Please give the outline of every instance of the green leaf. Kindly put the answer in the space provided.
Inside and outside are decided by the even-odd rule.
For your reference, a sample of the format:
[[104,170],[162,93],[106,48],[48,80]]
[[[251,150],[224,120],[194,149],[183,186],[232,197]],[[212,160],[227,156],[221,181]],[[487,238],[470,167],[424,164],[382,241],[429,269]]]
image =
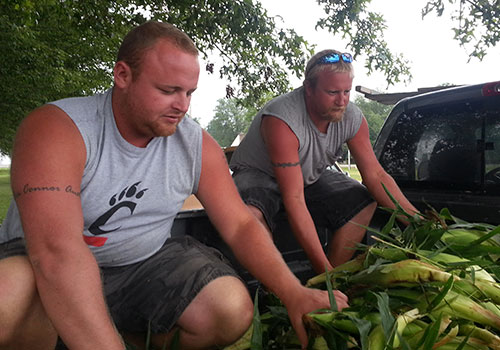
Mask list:
[[381,315],[381,322],[386,340],[389,344],[392,335],[395,323],[395,319],[391,312],[389,304],[389,298],[388,294],[384,292],[378,293],[372,293],[376,296],[377,300],[378,309]]
[[362,349],[366,349],[368,345],[368,337],[372,326],[370,321],[356,317],[348,315],[348,317],[357,327],[359,332],[360,338],[361,347]]
[[148,324],[148,328],[146,336],[145,348],[148,349],[150,348],[151,331],[151,321],[149,321]]
[[455,276],[451,275],[448,280],[445,284],[442,289],[432,300],[429,304],[427,308],[427,312],[431,311],[440,304],[440,302],[444,299],[448,292],[453,286],[454,282],[454,277]]
[[[181,349],[180,338],[180,331],[178,328],[175,332],[170,346],[170,350],[179,350]],[[162,350],[166,350],[167,348],[167,343],[165,340],[165,343],[163,345]],[[149,349],[149,347],[145,348],[148,349]]]
[[329,299],[330,303],[330,307],[332,311],[338,311],[338,307],[336,301],[333,291],[333,289],[331,281],[331,273],[325,266],[326,272],[326,283]]
[[468,343],[469,339],[473,332],[473,329],[471,329],[466,335],[463,340],[456,349],[457,350],[463,350]]
[[435,344],[438,337],[441,324],[442,314],[440,314],[437,320],[436,320],[431,324],[429,326],[426,330],[423,337],[424,341],[423,346],[423,350],[432,350],[433,345]]
[[258,305],[258,301],[259,289],[257,289],[254,299],[254,311],[252,323],[253,329],[251,340],[251,345],[250,350],[263,350],[263,336],[262,325]]

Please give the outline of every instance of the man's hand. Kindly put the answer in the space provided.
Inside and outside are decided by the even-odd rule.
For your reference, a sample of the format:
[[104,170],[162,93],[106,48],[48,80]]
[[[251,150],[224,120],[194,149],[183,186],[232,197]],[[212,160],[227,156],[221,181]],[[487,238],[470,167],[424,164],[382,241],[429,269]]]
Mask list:
[[[307,348],[308,340],[307,332],[302,319],[303,315],[318,309],[325,308],[331,308],[327,291],[317,289],[307,288],[302,286],[299,290],[289,293],[290,299],[284,300],[283,301],[287,309],[291,323],[296,332],[303,349]],[[347,296],[337,290],[333,291],[337,306],[339,311],[349,306]]]

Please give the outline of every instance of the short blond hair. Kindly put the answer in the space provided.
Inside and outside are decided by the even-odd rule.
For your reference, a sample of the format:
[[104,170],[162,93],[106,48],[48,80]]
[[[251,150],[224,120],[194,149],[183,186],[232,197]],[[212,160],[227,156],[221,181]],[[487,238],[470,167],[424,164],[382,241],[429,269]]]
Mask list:
[[354,78],[354,70],[352,64],[345,62],[341,59],[337,63],[328,64],[318,63],[320,59],[327,55],[334,54],[342,55],[342,53],[336,50],[331,49],[327,49],[319,52],[312,56],[309,60],[306,66],[305,72],[304,85],[307,80],[314,87],[319,73],[325,71],[329,71],[339,73],[349,73],[351,78]]

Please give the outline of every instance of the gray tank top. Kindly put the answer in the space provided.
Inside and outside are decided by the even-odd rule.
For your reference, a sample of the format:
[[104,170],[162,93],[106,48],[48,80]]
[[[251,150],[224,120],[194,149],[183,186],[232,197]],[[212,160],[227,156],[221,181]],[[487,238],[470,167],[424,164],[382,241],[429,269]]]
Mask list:
[[326,134],[320,132],[310,118],[307,112],[304,97],[304,88],[300,87],[288,93],[275,98],[265,105],[253,120],[248,132],[231,157],[230,168],[234,171],[247,168],[256,168],[274,177],[274,173],[266,147],[260,132],[260,126],[263,114],[274,116],[285,122],[295,134],[299,142],[299,156],[305,187],[315,182],[327,167],[332,165],[338,160],[342,153],[342,145],[351,138],[355,136],[360,127],[363,116],[359,108],[354,104],[349,102],[343,118],[340,122],[330,123]]
[[[156,137],[144,148],[135,147],[121,137],[114,120],[111,103],[112,88],[105,93],[89,97],[64,99],[52,103],[67,113],[77,126],[85,142],[87,156],[84,173],[81,184],[81,197],[84,219],[84,238],[95,256],[100,266],[119,266],[141,261],[154,254],[170,236],[172,224],[184,201],[189,195],[196,192],[201,172],[202,128],[195,122],[187,117],[182,120],[174,134],[168,137]],[[23,236],[19,215],[13,200],[6,217],[0,229],[0,242]]]

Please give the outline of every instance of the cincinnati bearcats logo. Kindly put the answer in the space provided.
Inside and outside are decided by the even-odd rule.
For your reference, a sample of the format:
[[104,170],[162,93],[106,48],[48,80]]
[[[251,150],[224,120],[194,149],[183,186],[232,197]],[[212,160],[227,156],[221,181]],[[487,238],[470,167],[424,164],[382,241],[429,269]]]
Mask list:
[[111,208],[94,221],[89,227],[89,232],[95,236],[84,236],[84,241],[89,245],[99,247],[105,244],[107,237],[98,237],[100,236],[120,229],[121,225],[113,228],[103,229],[103,228],[113,216],[121,209],[128,210],[130,216],[133,214],[137,204],[134,200],[142,198],[147,188],[139,191],[138,187],[141,182],[139,181],[130,186],[123,189],[119,194],[117,193],[112,196],[109,201]]

